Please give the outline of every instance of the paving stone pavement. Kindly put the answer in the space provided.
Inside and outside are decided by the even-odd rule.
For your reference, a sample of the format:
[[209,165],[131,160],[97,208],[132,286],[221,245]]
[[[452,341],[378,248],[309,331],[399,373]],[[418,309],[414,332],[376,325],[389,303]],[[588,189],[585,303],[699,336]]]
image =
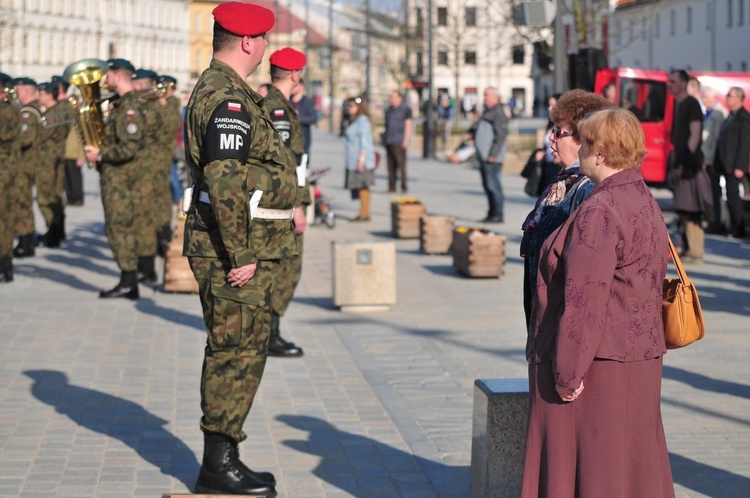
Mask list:
[[[259,396],[246,424],[248,439],[240,448],[250,466],[275,472],[282,497],[468,497],[473,385],[476,378],[525,377],[522,267],[518,252],[521,222],[533,203],[523,192],[523,180],[510,170],[503,177],[507,200],[505,224],[490,227],[508,236],[506,272],[501,279],[469,279],[455,274],[449,256],[420,254],[418,241],[390,237],[390,209],[383,169],[378,172],[371,223],[348,223],[358,207],[343,189],[343,141],[325,133],[315,133],[311,167],[331,166],[334,172],[320,181],[339,218],[335,229],[312,226],[306,236],[303,277],[295,299],[282,323],[283,334],[306,350],[302,359],[269,359]],[[119,275],[104,236],[97,173],[87,170],[85,206],[68,208],[68,239],[60,249],[40,249],[36,257],[16,261],[16,281],[0,289],[0,496],[46,497],[108,497],[149,496],[192,490],[202,453],[198,388],[205,334],[197,296],[165,293],[143,287],[140,301],[97,299],[97,291],[114,285]],[[750,299],[750,243],[708,236],[706,264],[687,269],[700,290],[709,332],[704,340],[684,350],[670,352],[665,359],[662,406],[678,497],[750,497],[750,370],[748,366]],[[396,243],[398,303],[386,312],[347,315],[334,308],[331,296],[331,242],[387,239]],[[415,150],[409,159],[410,193],[427,205],[430,214],[455,216],[460,224],[475,226],[485,213],[485,200],[476,169],[420,159]],[[655,191],[665,209],[671,204],[665,192]]]

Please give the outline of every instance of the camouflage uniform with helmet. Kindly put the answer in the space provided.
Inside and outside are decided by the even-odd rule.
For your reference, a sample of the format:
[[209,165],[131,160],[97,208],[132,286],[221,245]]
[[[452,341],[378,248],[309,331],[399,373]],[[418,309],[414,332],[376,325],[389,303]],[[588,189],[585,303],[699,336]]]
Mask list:
[[[195,186],[192,204],[186,219],[184,249],[197,282],[208,336],[205,351],[200,390],[203,415],[200,424],[204,434],[204,458],[195,491],[275,496],[272,474],[252,472],[238,460],[237,443],[247,438],[243,427],[261,380],[265,366],[270,325],[270,307],[280,261],[298,254],[290,216],[298,194],[294,157],[262,108],[262,97],[252,90],[232,66],[219,60],[225,51],[249,65],[248,56],[260,63],[257,37],[270,30],[274,22],[273,12],[261,7],[237,2],[225,2],[214,9],[215,25],[214,37],[237,37],[254,48],[253,53],[239,53],[238,45],[227,44],[214,52],[214,58],[195,85],[185,115],[185,137],[186,161]],[[256,263],[255,273],[244,285],[231,286],[228,274]],[[255,190],[262,191],[255,217],[251,219],[249,201]],[[284,218],[271,219],[273,212]]]
[[8,194],[11,190],[20,158],[20,143],[18,139],[21,129],[21,117],[19,109],[5,88],[10,88],[11,77],[4,73],[0,73],[0,192],[6,193],[0,196],[0,282],[6,283],[13,280],[12,252],[13,230],[11,220],[12,196]]
[[[272,301],[272,319],[269,355],[290,357],[303,355],[301,348],[281,338],[279,327],[280,316],[283,316],[291,301],[301,276],[304,233],[295,234],[299,251],[299,256],[282,260],[280,266],[278,282]],[[270,88],[263,102],[265,108],[284,141],[294,154],[297,164],[301,164],[305,152],[301,125],[299,117],[291,102],[274,83]],[[291,48],[287,47],[273,53],[270,57],[271,71],[281,70],[294,72],[302,70],[306,64],[305,54]],[[297,206],[307,207],[311,202],[310,188],[303,180],[298,188],[299,192]]]

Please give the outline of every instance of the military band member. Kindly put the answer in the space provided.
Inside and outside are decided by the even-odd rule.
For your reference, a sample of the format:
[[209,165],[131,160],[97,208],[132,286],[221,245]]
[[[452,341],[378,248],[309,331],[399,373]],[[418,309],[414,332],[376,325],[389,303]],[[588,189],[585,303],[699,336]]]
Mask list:
[[162,127],[162,117],[160,111],[159,94],[155,91],[157,74],[153,71],[145,69],[138,69],[133,75],[133,86],[137,93],[146,117],[146,127],[144,133],[143,149],[139,155],[139,160],[135,166],[137,172],[134,196],[135,209],[134,224],[134,232],[136,248],[138,259],[137,274],[139,282],[153,284],[157,282],[157,276],[155,270],[155,257],[157,252],[156,223],[156,217],[155,210],[158,205],[157,192],[155,181],[162,153],[159,149],[161,145],[159,138]]
[[[288,47],[273,53],[270,57],[270,66],[272,84],[263,102],[265,108],[284,141],[294,154],[298,164],[306,160],[300,120],[290,100],[294,89],[300,82],[306,61],[305,54]],[[311,201],[309,188],[304,182],[300,182],[298,200],[295,210],[294,222],[299,256],[283,259],[280,266],[278,282],[272,300],[271,333],[269,344],[269,356],[286,357],[298,357],[303,355],[303,349],[281,337],[279,323],[292,299],[301,275],[303,239],[303,233],[306,227],[306,207]],[[301,173],[298,179],[305,180]]]
[[13,207],[14,231],[19,237],[19,243],[13,252],[14,256],[20,258],[34,256],[35,252],[36,240],[33,206],[33,193],[32,188],[35,181],[35,172],[43,148],[41,127],[42,121],[42,114],[38,98],[37,82],[29,78],[24,77],[13,80],[17,97],[22,106],[21,111],[21,154],[20,169],[15,177],[13,193]]
[[[63,173],[60,179],[63,183],[59,187],[60,197],[64,199],[64,206],[68,205],[81,206],[84,200],[82,167],[85,161],[82,144],[75,126],[71,126],[66,142],[65,149],[62,160]],[[63,109],[70,110],[72,116],[76,112],[68,98],[67,92],[70,85],[61,76],[56,75],[51,78],[52,83],[56,85],[58,90],[57,96],[58,104]],[[64,212],[63,219],[61,238],[65,240],[64,219]]]
[[158,108],[161,115],[162,127],[159,134],[159,152],[160,156],[158,166],[155,171],[154,186],[156,202],[155,215],[155,224],[157,232],[157,249],[159,254],[164,257],[171,239],[172,203],[171,175],[172,165],[175,158],[175,147],[181,124],[181,102],[175,95],[176,79],[167,75],[158,76],[157,82],[164,88],[165,93],[159,100],[160,105]]
[[13,246],[13,230],[11,214],[12,204],[12,198],[10,194],[20,159],[20,144],[19,137],[21,130],[21,117],[19,109],[11,96],[11,77],[4,73],[0,73],[0,192],[4,193],[0,197],[0,283],[10,283],[13,279]]
[[201,381],[202,430],[204,434],[203,460],[195,492],[275,496],[275,479],[272,474],[252,471],[239,460],[238,443],[246,438],[243,426],[260,383],[266,361],[270,324],[270,303],[278,273],[279,261],[297,254],[292,222],[297,193],[296,160],[261,107],[262,98],[247,85],[246,80],[261,63],[267,43],[265,35],[274,25],[274,15],[270,10],[251,4],[227,1],[214,9],[213,59],[196,84],[187,107],[185,122],[186,161],[195,184],[194,200],[186,220],[184,250],[200,288],[200,296],[208,335]]
[[43,118],[44,122],[41,132],[42,150],[39,155],[39,161],[36,166],[37,203],[44,218],[48,229],[46,234],[40,239],[40,243],[48,247],[59,247],[60,243],[64,236],[64,206],[60,188],[62,184],[61,178],[64,173],[62,167],[62,157],[64,153],[66,140],[72,126],[70,111],[70,107],[57,101],[58,90],[56,85],[50,82],[38,84],[39,102],[44,109]]
[[141,163],[146,135],[146,114],[133,87],[132,78],[135,69],[129,61],[122,59],[109,59],[106,81],[107,87],[120,97],[110,107],[109,119],[105,127],[104,140],[101,148],[88,145],[84,147],[87,160],[91,163],[100,162],[100,186],[105,217],[105,230],[111,250],[121,272],[120,281],[112,290],[100,292],[100,298],[121,298],[138,299],[137,265],[136,240],[134,232],[136,207],[135,202],[135,192],[139,184],[137,165]]

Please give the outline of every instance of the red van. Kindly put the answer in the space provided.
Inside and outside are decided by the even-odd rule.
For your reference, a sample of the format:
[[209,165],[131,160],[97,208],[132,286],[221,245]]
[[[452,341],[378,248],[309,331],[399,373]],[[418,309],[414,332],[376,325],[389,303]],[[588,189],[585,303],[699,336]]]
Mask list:
[[[601,94],[604,87],[609,84],[615,83],[619,105],[632,111],[641,121],[646,140],[647,155],[641,167],[641,171],[647,183],[654,186],[663,186],[666,182],[668,158],[672,147],[670,140],[673,115],[674,98],[667,90],[668,72],[629,68],[606,68],[596,72],[595,92]],[[730,87],[741,87],[745,92],[744,106],[750,111],[750,73],[691,72],[691,76],[697,77],[702,87],[706,86],[714,88],[718,93],[720,102],[725,105],[725,96]]]

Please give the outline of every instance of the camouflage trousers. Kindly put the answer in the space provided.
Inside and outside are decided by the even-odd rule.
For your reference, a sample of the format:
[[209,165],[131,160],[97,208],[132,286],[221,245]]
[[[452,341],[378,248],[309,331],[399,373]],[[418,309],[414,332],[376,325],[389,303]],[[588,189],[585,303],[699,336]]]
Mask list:
[[64,175],[61,159],[54,158],[54,163],[49,160],[39,162],[36,174],[37,203],[48,227],[62,223],[63,213],[63,198],[59,190],[60,182]]
[[299,256],[282,259],[280,263],[279,274],[277,283],[272,300],[272,309],[275,314],[279,316],[283,316],[293,298],[297,286],[301,277],[304,234],[295,235],[297,241],[297,245]]
[[35,234],[35,228],[33,206],[33,198],[34,168],[24,164],[15,175],[12,198],[13,208],[11,217],[15,233],[20,236]]
[[148,257],[156,255],[157,249],[156,228],[154,214],[156,205],[153,171],[153,166],[140,164],[134,166],[133,190],[134,206],[135,210],[133,224],[133,229],[137,257]]
[[269,304],[278,273],[279,262],[275,261],[260,261],[252,279],[241,288],[233,288],[227,282],[228,262],[215,258],[189,257],[190,266],[198,282],[203,313],[208,335],[202,370],[201,387],[201,406],[203,414],[200,425],[204,432],[224,434],[239,442],[247,437],[242,429],[260,384],[265,366],[269,339],[271,314]]
[[172,213],[172,195],[170,179],[171,176],[172,156],[170,152],[169,157],[163,159],[155,170],[153,178],[155,202],[156,204],[154,213],[155,221],[155,227],[158,231],[162,227],[171,225]]
[[0,257],[12,257],[13,230],[11,212],[12,201],[11,196],[7,194],[10,190],[13,182],[13,177],[6,165],[0,165],[0,192],[5,192],[6,195],[0,195]]
[[100,186],[105,218],[105,232],[116,262],[122,271],[137,271],[136,241],[134,227],[136,217],[134,169],[132,164],[117,166],[104,163],[101,167]]

